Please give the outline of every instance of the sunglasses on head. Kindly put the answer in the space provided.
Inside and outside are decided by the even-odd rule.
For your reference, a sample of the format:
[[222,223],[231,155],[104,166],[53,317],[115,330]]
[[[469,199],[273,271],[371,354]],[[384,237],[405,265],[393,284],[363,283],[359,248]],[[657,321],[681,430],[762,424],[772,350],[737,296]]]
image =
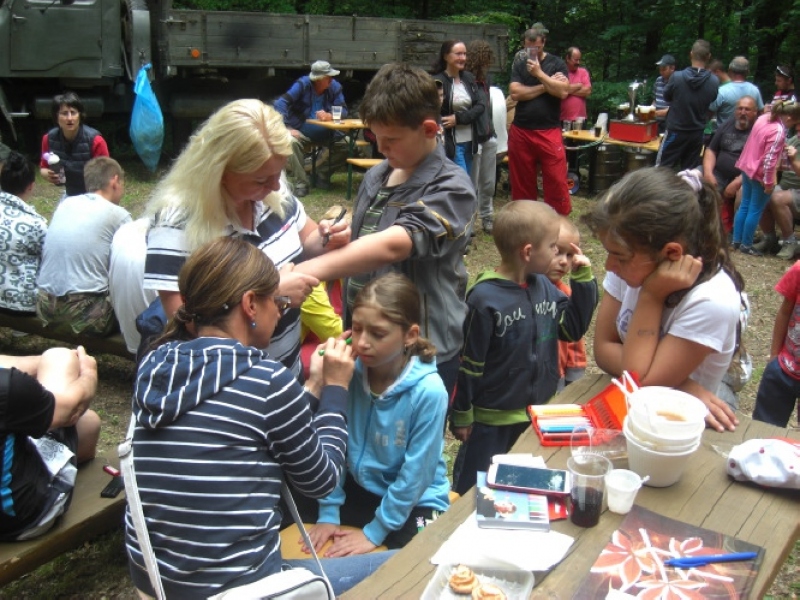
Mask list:
[[791,74],[788,71],[788,70],[783,67],[777,65],[776,69],[777,73],[785,77],[790,78],[791,78]]

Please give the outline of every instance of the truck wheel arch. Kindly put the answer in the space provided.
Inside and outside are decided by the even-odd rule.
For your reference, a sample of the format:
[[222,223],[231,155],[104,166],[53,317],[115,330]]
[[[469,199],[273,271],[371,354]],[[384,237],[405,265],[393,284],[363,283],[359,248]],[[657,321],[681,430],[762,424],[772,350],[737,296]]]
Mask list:
[[152,52],[150,14],[146,0],[121,0],[122,51],[126,75],[130,81],[134,81],[142,65],[152,62],[151,50]]

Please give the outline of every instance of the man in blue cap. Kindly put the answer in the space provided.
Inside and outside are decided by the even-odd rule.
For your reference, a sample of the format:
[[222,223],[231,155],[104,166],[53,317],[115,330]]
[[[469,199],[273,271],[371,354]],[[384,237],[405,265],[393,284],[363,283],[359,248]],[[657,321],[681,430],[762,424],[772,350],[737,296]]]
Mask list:
[[675,70],[676,66],[675,58],[669,54],[665,54],[656,64],[659,68],[659,75],[656,80],[654,86],[654,96],[655,116],[658,123],[659,133],[663,133],[665,128],[665,122],[670,103],[665,100],[663,93],[664,88]]

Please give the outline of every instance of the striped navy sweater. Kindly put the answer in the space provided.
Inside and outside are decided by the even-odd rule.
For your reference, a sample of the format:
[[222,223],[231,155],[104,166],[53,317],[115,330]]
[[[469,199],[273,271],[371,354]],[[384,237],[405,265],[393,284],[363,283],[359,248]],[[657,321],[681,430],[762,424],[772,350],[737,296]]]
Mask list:
[[[347,435],[344,415],[347,393],[344,388],[325,387],[316,415],[312,413],[307,395],[291,373],[264,353],[230,339],[202,338],[187,342],[171,342],[150,353],[139,368],[132,407],[137,423],[134,435],[134,463],[145,516],[167,595],[171,598],[205,597],[231,587],[252,582],[281,569],[278,529],[282,516],[276,509],[284,476],[301,492],[316,499],[325,496],[336,487],[344,462]],[[147,592],[150,587],[129,513],[126,517],[127,545],[135,585]]]

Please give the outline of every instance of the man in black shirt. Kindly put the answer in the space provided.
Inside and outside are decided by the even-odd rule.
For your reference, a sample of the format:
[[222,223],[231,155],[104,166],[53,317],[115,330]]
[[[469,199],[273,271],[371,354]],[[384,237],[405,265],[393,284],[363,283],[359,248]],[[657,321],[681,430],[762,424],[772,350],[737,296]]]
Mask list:
[[734,110],[734,116],[717,129],[703,155],[703,171],[705,180],[717,187],[723,199],[721,215],[726,231],[731,232],[733,225],[735,199],[741,189],[741,172],[735,166],[758,115],[756,99],[750,96],[744,96],[738,100]]
[[512,68],[510,91],[511,98],[517,102],[514,119],[509,133],[508,146],[509,170],[512,196],[513,200],[538,198],[536,171],[540,168],[543,182],[544,201],[562,215],[568,215],[572,209],[566,177],[567,167],[560,122],[561,102],[569,94],[569,83],[566,63],[559,57],[544,51],[548,30],[539,22],[524,33],[524,50],[516,56]]
[[72,494],[76,464],[94,457],[100,426],[99,416],[88,408],[97,388],[97,370],[95,360],[81,347],[76,350],[57,348],[48,350],[40,356],[0,356],[0,490],[0,540],[7,541],[29,539],[45,533],[68,508]]

